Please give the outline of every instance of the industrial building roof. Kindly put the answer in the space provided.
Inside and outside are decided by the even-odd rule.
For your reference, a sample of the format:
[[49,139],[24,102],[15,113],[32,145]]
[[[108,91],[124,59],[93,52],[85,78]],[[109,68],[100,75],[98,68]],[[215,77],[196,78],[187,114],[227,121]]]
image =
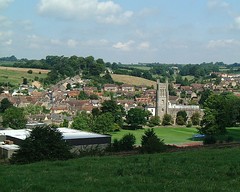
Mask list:
[[[109,137],[111,136],[105,135],[94,133],[83,131],[67,128],[57,128],[58,131],[62,133],[63,137],[63,139],[67,140],[70,139],[77,139],[94,138],[98,138]],[[0,130],[0,135],[4,135],[9,136],[23,140],[30,135],[31,129],[21,129],[17,130]]]

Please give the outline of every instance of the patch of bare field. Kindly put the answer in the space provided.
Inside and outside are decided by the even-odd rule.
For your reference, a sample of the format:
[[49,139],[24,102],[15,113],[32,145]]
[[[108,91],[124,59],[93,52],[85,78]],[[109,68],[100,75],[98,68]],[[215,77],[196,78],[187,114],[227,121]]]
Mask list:
[[156,89],[156,82],[154,81],[148,80],[143,78],[132,76],[127,75],[111,74],[112,79],[115,81],[124,83],[138,86],[140,85],[151,86],[153,85]]
[[39,73],[39,72],[47,74],[47,73],[51,71],[49,70],[40,69],[32,68],[22,68],[12,67],[8,67],[0,66],[0,70],[6,70],[17,71],[26,72],[30,70],[32,70],[34,74],[35,73]]

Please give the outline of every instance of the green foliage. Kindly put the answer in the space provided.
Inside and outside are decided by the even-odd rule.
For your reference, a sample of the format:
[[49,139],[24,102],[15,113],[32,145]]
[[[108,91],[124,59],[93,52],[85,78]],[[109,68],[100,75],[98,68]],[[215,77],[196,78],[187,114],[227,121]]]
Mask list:
[[34,72],[32,70],[28,70],[27,73],[32,74]]
[[165,150],[165,146],[164,141],[157,137],[157,136],[153,129],[147,129],[142,137],[141,142],[142,148],[141,146],[141,151],[144,153],[153,153],[160,152]]
[[4,113],[6,109],[7,109],[13,106],[13,104],[6,98],[5,98],[1,100],[0,105],[0,113]]
[[85,100],[89,99],[89,97],[84,91],[80,91],[79,96],[78,94],[78,99],[81,100]]
[[204,105],[204,113],[205,113],[201,122],[201,127],[200,132],[204,134],[211,135],[218,134],[222,134],[226,132],[226,127],[234,126],[238,123],[240,122],[240,98],[239,98],[231,93],[223,93],[219,95],[214,94],[209,97],[206,101]]
[[27,115],[34,115],[42,113],[45,113],[46,112],[43,107],[36,105],[30,104],[25,107],[24,108],[24,113]]
[[136,142],[136,137],[132,134],[128,133],[130,134],[126,134],[119,140],[115,139],[112,146],[113,146],[113,151],[129,151],[134,149],[134,145]]
[[89,99],[94,100],[98,100],[98,98],[99,100],[98,95],[94,94],[91,94],[89,97]]
[[20,164],[31,163],[39,161],[48,160],[64,160],[68,159],[72,157],[72,155],[69,150],[70,150],[70,148],[66,142],[62,139],[62,134],[58,131],[55,129],[50,128],[52,127],[35,127],[31,132],[29,137],[28,137],[19,144],[20,148],[17,152],[13,154],[12,158],[10,160],[11,163],[16,164]]
[[179,125],[185,125],[188,117],[187,118],[187,114],[186,111],[178,111],[177,114],[176,123]]
[[116,101],[112,100],[107,100],[102,103],[101,112],[103,113],[107,113],[107,112],[111,113],[114,118],[114,123],[116,123],[121,127],[123,124],[123,116],[125,115],[125,111],[122,105],[118,105]]
[[205,137],[203,141],[203,144],[215,144],[216,142],[216,138],[212,135],[209,135],[205,136]]
[[150,127],[159,126],[161,122],[160,121],[160,117],[158,116],[152,116],[149,121],[148,124],[149,122],[148,126]]
[[166,114],[163,116],[162,125],[164,126],[168,125],[172,125],[173,121],[172,116],[170,114]]
[[136,128],[140,125],[145,125],[147,121],[147,115],[148,115],[144,109],[140,108],[131,108],[128,112],[126,118],[126,122],[133,127],[137,127]]
[[15,129],[21,129],[25,128],[27,122],[27,118],[26,120],[23,109],[14,107],[13,107],[6,109],[3,115],[2,116],[3,121],[2,123],[4,127],[9,127]]
[[105,134],[109,132],[113,131],[114,118],[112,114],[109,112],[105,113],[104,113],[100,115],[95,118],[94,125],[92,129],[93,132]]
[[93,126],[93,120],[92,116],[88,114],[85,112],[81,112],[80,114],[79,112],[75,118],[74,116],[73,123],[71,124],[71,128],[80,130],[91,131]]
[[71,90],[71,88],[72,88],[70,83],[67,83],[66,88],[66,90]]
[[60,127],[68,127],[69,123],[69,121],[65,119],[64,120],[61,124],[60,122]]
[[197,112],[196,112],[192,114],[191,119],[193,125],[199,125],[200,123],[200,114]]

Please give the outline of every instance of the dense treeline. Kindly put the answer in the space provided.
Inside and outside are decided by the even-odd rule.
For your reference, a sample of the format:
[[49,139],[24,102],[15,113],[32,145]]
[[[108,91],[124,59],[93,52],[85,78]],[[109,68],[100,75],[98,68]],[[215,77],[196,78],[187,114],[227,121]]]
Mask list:
[[13,55],[9,57],[2,57],[1,56],[0,61],[17,61],[17,58]]

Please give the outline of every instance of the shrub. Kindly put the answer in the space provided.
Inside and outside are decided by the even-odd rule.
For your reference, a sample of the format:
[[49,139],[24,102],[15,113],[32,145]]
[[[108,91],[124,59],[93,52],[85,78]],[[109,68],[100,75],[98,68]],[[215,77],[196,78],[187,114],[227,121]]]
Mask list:
[[187,127],[192,127],[192,123],[193,122],[189,121],[186,126]]
[[34,72],[32,70],[28,70],[27,73],[32,74]]
[[204,138],[203,143],[204,144],[215,144],[216,142],[216,138],[212,135],[208,135]]
[[158,116],[152,116],[149,121],[149,125],[147,126],[152,127],[160,125],[160,117]]
[[165,146],[164,141],[159,138],[158,138],[153,129],[148,129],[148,131],[147,129],[142,137],[141,142],[142,148],[141,146],[141,151],[144,153],[151,153],[160,152],[165,150]]
[[128,151],[133,150],[135,142],[136,142],[136,139],[134,135],[129,133],[129,134],[124,135],[120,140],[114,139],[112,146],[113,147],[113,151]]

